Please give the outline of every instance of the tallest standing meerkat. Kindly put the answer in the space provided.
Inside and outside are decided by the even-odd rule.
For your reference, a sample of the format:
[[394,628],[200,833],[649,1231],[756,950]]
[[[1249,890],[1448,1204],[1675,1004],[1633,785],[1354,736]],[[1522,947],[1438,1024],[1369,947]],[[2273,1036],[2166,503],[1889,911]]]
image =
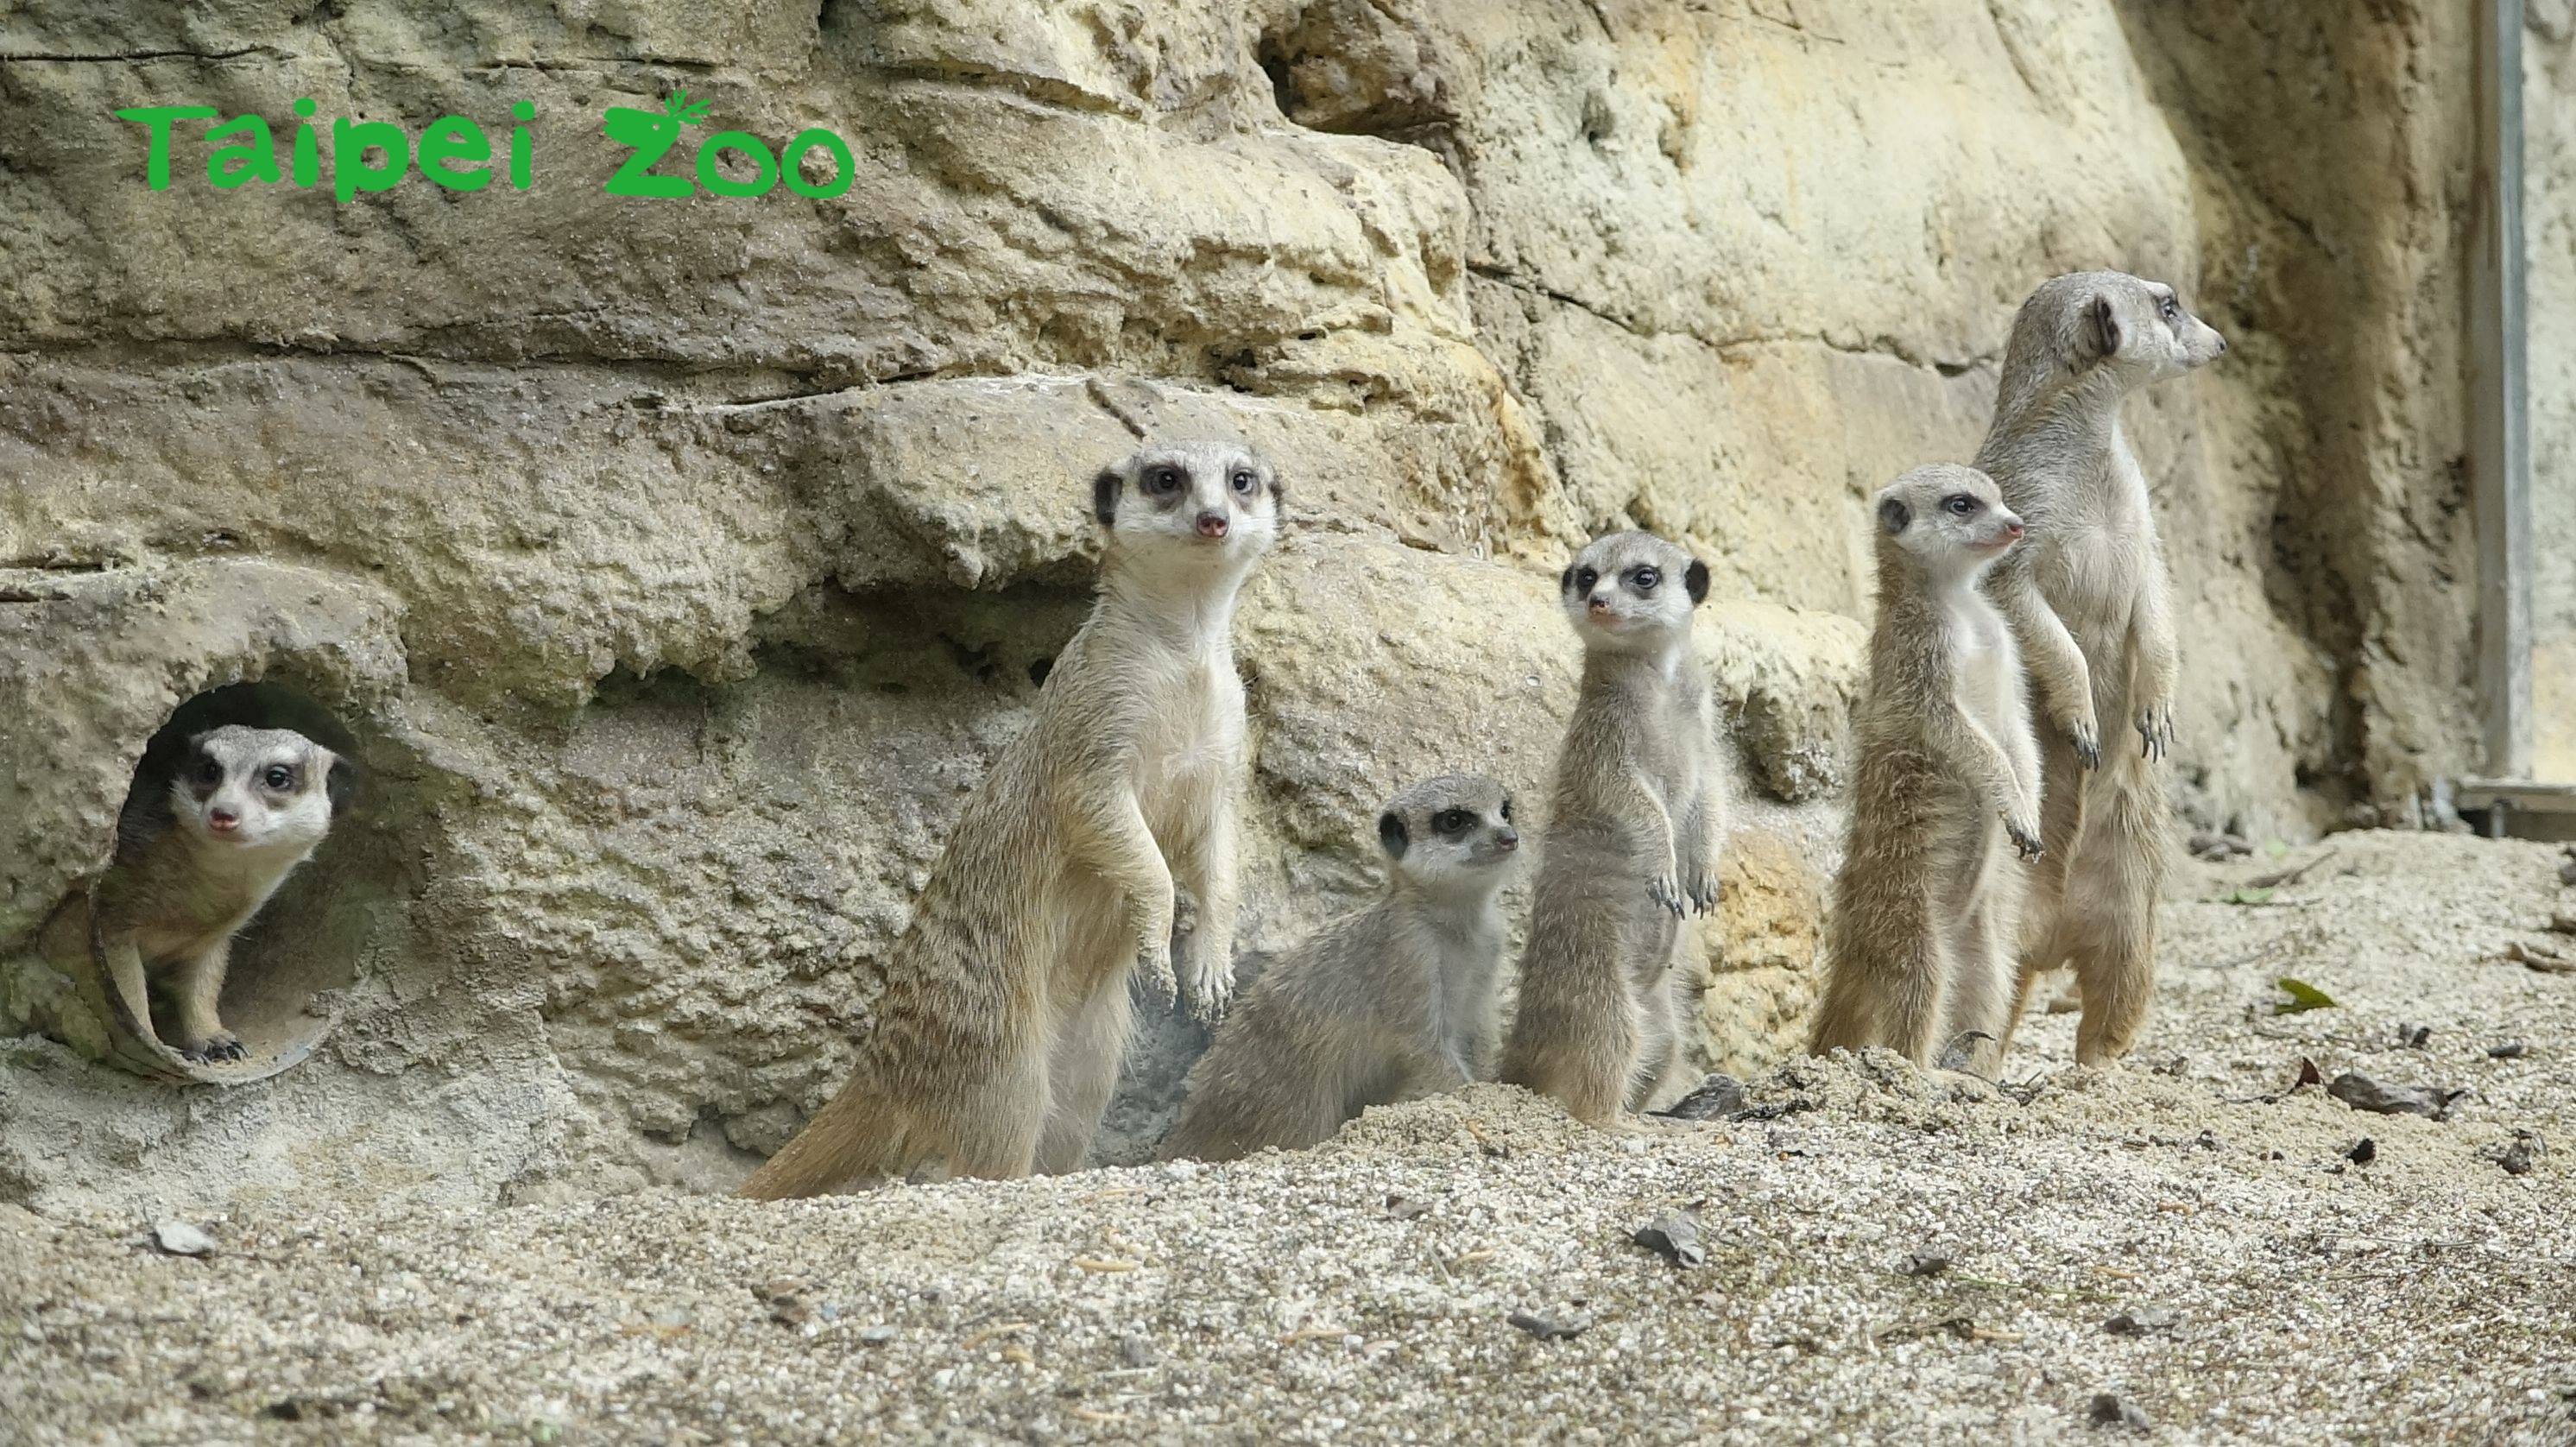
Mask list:
[[[2041,285],[2020,308],[2007,346],[1994,421],[1975,461],[2028,526],[2029,539],[1988,573],[1986,591],[2013,628],[2037,689],[2044,728],[2042,844],[2022,929],[2021,992],[2035,975],[2071,960],[2083,999],[2076,1052],[2080,1064],[2114,1059],[2130,1051],[2147,1010],[2153,977],[2157,897],[2166,866],[2168,816],[2159,762],[2172,743],[2178,652],[2165,566],[2143,474],[2120,426],[2121,403],[2134,389],[2199,368],[2225,351],[2225,339],[2182,307],[2173,288],[2115,271],[2061,275]],[[2100,729],[2134,726],[2140,745],[2102,748]]]
[[1208,443],[1146,448],[1095,479],[1094,510],[1108,534],[1094,610],[1050,670],[1030,726],[1004,749],[966,806],[888,962],[873,1031],[845,1088],[740,1189],[756,1200],[806,1196],[893,1174],[925,1171],[992,1178],[1072,1170],[1082,1163],[1114,1087],[1129,1023],[1128,977],[1138,966],[1167,994],[1172,991],[1176,884],[1187,888],[1197,910],[1184,972],[1200,1014],[1212,1018],[1230,990],[1236,886],[1235,800],[1244,749],[1244,691],[1231,657],[1231,623],[1239,588],[1278,532],[1280,484],[1271,468],[1240,445]]

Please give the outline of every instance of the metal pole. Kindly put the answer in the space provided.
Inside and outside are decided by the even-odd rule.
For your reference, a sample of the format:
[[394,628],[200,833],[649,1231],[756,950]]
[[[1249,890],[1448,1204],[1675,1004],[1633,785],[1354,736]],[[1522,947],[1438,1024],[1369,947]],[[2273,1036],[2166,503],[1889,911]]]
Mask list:
[[2522,0],[2478,0],[2476,33],[2477,201],[2471,280],[2471,462],[2478,548],[2478,695],[2484,723],[2484,769],[2497,779],[2528,778],[2532,767],[2529,481],[2525,381],[2525,309],[2522,222]]

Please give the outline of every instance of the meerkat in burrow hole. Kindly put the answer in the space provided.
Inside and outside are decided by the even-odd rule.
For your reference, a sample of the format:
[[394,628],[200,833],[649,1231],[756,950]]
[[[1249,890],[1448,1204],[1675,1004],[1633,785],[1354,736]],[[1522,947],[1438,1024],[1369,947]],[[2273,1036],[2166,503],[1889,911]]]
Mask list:
[[1588,544],[1561,576],[1561,602],[1586,650],[1583,676],[1558,767],[1520,974],[1518,999],[1499,1078],[1552,1096],[1579,1118],[1600,1124],[1649,1100],[1674,1061],[1679,1043],[1672,980],[1684,911],[1714,909],[1726,779],[1715,740],[1712,694],[1691,642],[1692,615],[1710,586],[1706,566],[1660,536],[1628,530]]
[[1978,586],[1982,575],[2022,539],[2024,528],[1989,477],[1965,467],[1938,465],[1914,469],[1880,492],[1875,505],[1878,580],[1867,689],[1853,716],[1858,760],[1845,853],[1828,930],[1827,983],[1810,1039],[1814,1052],[1883,1044],[1928,1068],[1946,1038],[1974,1031],[1971,1070],[1993,1074],[2016,988],[2014,955],[2022,880],[2008,850],[2026,860],[2040,853],[2040,771],[2014,635]]
[[1094,479],[1093,512],[1108,533],[1093,612],[1047,673],[1035,714],[969,799],[889,959],[873,1025],[848,1084],[740,1190],[759,1200],[812,1195],[891,1175],[949,1173],[995,1179],[1080,1166],[1114,1088],[1129,1024],[1129,978],[1137,968],[1167,997],[1174,989],[1175,884],[1193,901],[1182,966],[1193,1005],[1213,1020],[1231,990],[1236,881],[1236,798],[1244,751],[1244,692],[1232,660],[1231,625],[1240,587],[1278,533],[1282,487],[1275,470],[1244,447],[1226,442],[1148,446]]
[[[2034,872],[2022,925],[2020,977],[2007,1019],[2007,1040],[2033,977],[2071,960],[2083,1001],[2076,1048],[2080,1064],[2110,1060],[2128,1053],[2147,1012],[2153,980],[2157,898],[2167,865],[2169,809],[2159,762],[2171,747],[2179,654],[2166,568],[2143,473],[2121,429],[2120,408],[2129,392],[2196,369],[2226,351],[2225,339],[2184,309],[2172,287],[2113,271],[2060,276],[2041,285],[2019,309],[2007,347],[1993,423],[1975,460],[2030,529],[2030,539],[1988,572],[1984,587],[2017,635],[2044,720],[2042,860]],[[2134,727],[2140,746],[2103,748],[2098,730],[2102,725]]]
[[[164,782],[150,781],[120,815],[113,864],[89,897],[86,938],[72,946],[93,950],[143,1042],[197,1064],[241,1060],[248,1052],[219,1018],[218,1003],[228,970],[232,940],[326,836],[354,781],[351,767],[331,750],[292,730],[226,725],[189,737]],[[167,995],[177,1041],[160,1041],[149,1007],[154,986]]]
[[1488,1068],[1495,1030],[1495,986],[1506,932],[1498,898],[1520,854],[1510,797],[1501,784],[1481,776],[1450,775],[1411,785],[1388,802],[1377,824],[1388,863],[1387,891],[1369,907],[1338,919],[1274,960],[1234,1008],[1189,1077],[1186,1105],[1162,1151],[1166,1157],[1229,1160],[1267,1148],[1298,1149],[1323,1141],[1367,1107],[1454,1089],[1481,1077]]

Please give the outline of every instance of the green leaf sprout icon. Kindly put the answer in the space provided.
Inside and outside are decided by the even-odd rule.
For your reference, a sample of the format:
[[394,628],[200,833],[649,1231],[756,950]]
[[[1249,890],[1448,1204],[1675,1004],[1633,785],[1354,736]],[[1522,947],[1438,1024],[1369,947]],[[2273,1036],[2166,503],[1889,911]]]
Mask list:
[[712,103],[690,104],[685,90],[674,90],[666,100],[662,112],[626,107],[610,107],[603,116],[603,130],[609,139],[636,151],[606,186],[608,194],[669,197],[690,195],[690,183],[678,177],[646,175],[646,170],[674,145],[682,126],[703,124]]

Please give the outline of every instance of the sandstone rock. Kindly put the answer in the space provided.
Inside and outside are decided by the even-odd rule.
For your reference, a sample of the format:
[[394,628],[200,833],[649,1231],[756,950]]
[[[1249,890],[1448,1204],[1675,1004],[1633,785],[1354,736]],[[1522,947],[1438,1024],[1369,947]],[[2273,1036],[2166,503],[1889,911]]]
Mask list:
[[[1863,500],[1900,469],[1974,450],[2013,304],[2047,273],[2113,263],[2177,281],[2232,338],[2228,362],[2131,409],[2176,576],[2187,651],[2177,795],[2198,824],[2290,834],[2463,763],[2469,558],[2458,483],[2466,20],[2436,6],[2184,17],[2142,0],[1749,4],[1286,0],[1255,6],[865,0],[794,12],[652,0],[538,6],[350,0],[328,8],[48,6],[0,18],[0,104],[47,121],[1,133],[0,696],[36,703],[0,712],[0,955],[98,872],[135,757],[188,700],[245,681],[330,712],[370,769],[368,799],[242,940],[239,990],[309,1000],[331,1031],[298,1069],[208,1107],[23,1037],[0,1072],[0,1197],[131,1210],[141,1192],[375,1195],[447,1206],[734,1179],[839,1084],[890,946],[957,810],[1083,613],[1095,546],[1086,479],[1139,433],[1240,435],[1280,460],[1293,524],[1237,620],[1253,719],[1244,946],[1274,947],[1372,886],[1368,817],[1396,783],[1435,769],[1482,768],[1542,807],[1577,660],[1550,579],[1594,530],[1637,523],[1681,537],[1718,575],[1702,635],[1747,776],[1700,1053],[1743,1075],[1796,1048],[1870,594]],[[286,122],[300,96],[326,120],[472,117],[496,135],[515,100],[534,104],[535,185],[460,196],[417,181],[345,204],[287,184],[215,192],[193,135],[157,194],[120,107],[197,102]],[[653,105],[681,86],[725,127],[780,140],[819,125],[849,140],[854,183],[840,198],[616,199],[603,109]],[[1192,1035],[1157,1023],[1138,1080],[1184,1065]],[[44,979],[0,970],[0,1008],[23,1020]],[[1104,1154],[1149,1146],[1141,1105]]]

